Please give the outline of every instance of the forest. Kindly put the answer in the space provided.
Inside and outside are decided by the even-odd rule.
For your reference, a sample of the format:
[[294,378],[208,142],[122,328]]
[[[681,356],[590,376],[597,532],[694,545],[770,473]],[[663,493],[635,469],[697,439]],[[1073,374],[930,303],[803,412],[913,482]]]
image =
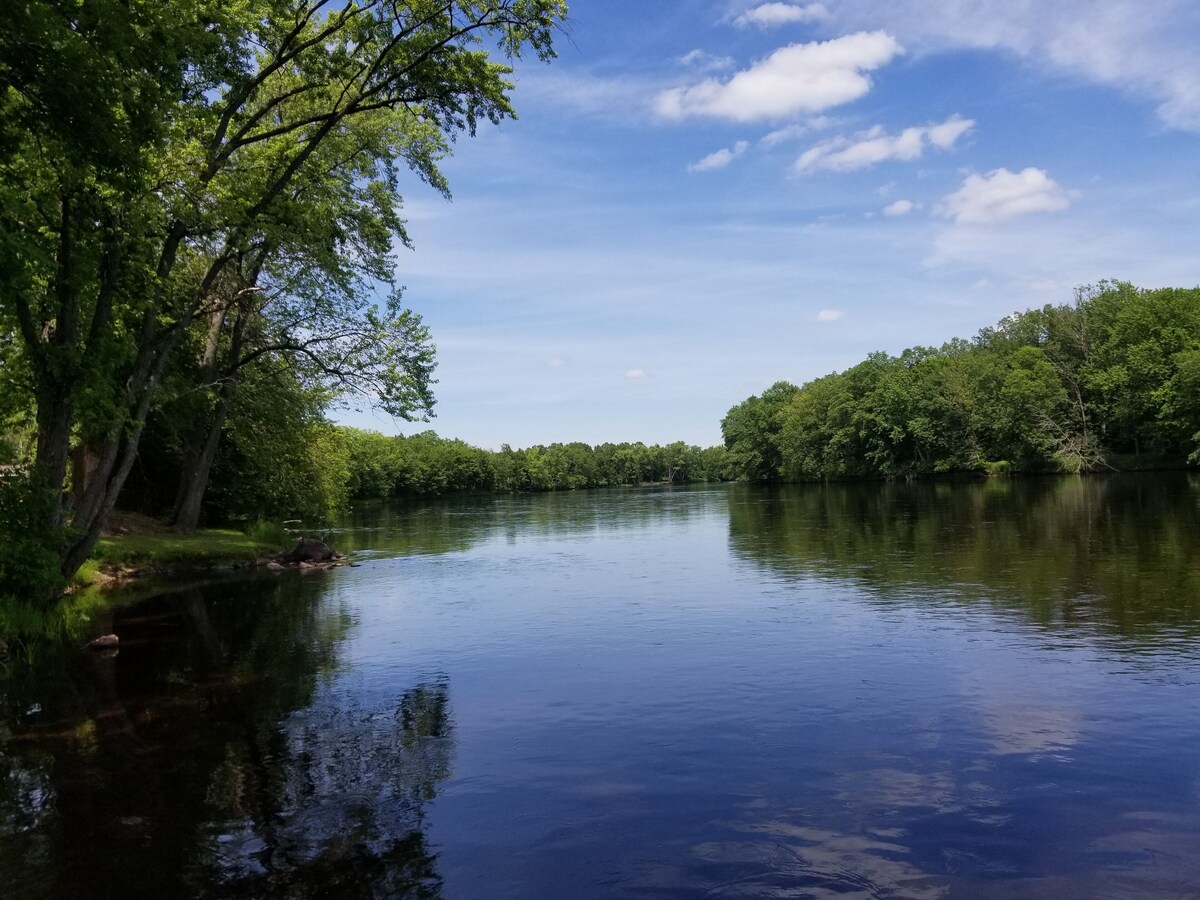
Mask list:
[[1017,312],[968,340],[954,340],[940,347],[912,347],[895,356],[879,351],[849,369],[797,386],[783,380],[732,408],[722,421],[722,433],[738,478],[764,483],[853,478],[902,478],[949,473],[1072,473],[1183,466],[1200,460],[1200,289],[1141,289],[1119,281],[1078,289],[1074,302]]

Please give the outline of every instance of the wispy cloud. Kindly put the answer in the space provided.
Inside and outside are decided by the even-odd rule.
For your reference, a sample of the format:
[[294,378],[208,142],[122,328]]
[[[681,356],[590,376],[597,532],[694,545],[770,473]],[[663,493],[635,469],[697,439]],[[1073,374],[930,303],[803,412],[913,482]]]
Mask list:
[[928,147],[947,150],[974,126],[974,121],[954,115],[941,124],[910,127],[895,135],[886,133],[881,125],[851,137],[839,136],[812,147],[800,156],[796,164],[797,170],[807,173],[820,170],[841,172],[863,169],[888,160],[910,161],[920,158]]
[[625,378],[632,380],[642,380],[647,377],[647,373],[641,369],[633,369],[625,372]]
[[654,104],[655,111],[664,118],[676,120],[700,116],[743,122],[786,119],[798,115],[815,113],[853,101],[869,93],[872,83],[868,73],[888,63],[904,50],[896,40],[882,31],[857,33],[823,42],[787,45],[726,80],[710,78],[693,85],[666,90],[658,94]]
[[883,208],[882,212],[885,216],[896,217],[907,215],[917,208],[915,202],[905,199],[899,199]]
[[735,159],[745,153],[748,148],[748,141],[739,141],[731,148],[722,148],[687,166],[687,172],[692,173],[700,173],[713,171],[725,168]]
[[806,5],[784,2],[767,2],[751,8],[734,19],[734,23],[740,27],[756,26],[762,28],[772,28],[790,24],[822,21],[830,17],[828,11],[820,2]]
[[840,310],[826,309],[818,312],[816,317],[817,321],[825,323],[833,322],[843,318],[844,312]]
[[1029,167],[1016,174],[1004,168],[994,170],[985,175],[973,174],[966,178],[960,188],[943,199],[936,209],[938,213],[960,224],[990,224],[1034,213],[1062,211],[1071,205],[1072,194],[1048,176],[1044,170]]
[[786,142],[796,140],[818,130],[828,127],[830,121],[828,117],[822,116],[816,116],[804,122],[792,124],[770,132],[758,141],[762,146],[770,148]]
[[654,86],[649,80],[631,76],[619,76],[599,75],[584,71],[549,68],[543,69],[525,67],[517,75],[517,93],[522,99],[523,105],[540,105],[591,118],[616,120],[627,123],[634,114],[645,116],[647,111],[643,108],[631,107],[630,97],[645,96],[654,90]]
[[694,49],[681,57],[679,61],[682,65],[706,71],[726,71],[736,66],[736,60],[727,56],[715,56],[699,49]]
[[1200,5],[1191,0],[1104,0],[1057,0],[1053,3],[1004,0],[898,0],[826,0],[838,21],[852,27],[885,27],[917,52],[962,48],[1001,49],[1018,55],[1035,65],[1052,68],[1150,100],[1165,123],[1181,129],[1200,131],[1200,57],[1194,52],[1200,25]]

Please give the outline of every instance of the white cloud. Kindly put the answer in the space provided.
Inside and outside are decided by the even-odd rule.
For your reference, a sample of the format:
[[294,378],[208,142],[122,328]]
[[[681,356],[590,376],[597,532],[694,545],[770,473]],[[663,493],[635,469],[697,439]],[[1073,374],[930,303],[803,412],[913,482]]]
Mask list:
[[686,170],[690,173],[706,172],[718,170],[726,167],[735,159],[745,153],[748,148],[748,142],[743,140],[736,143],[733,148],[723,148],[708,155],[697,162],[688,165]]
[[795,167],[802,172],[825,170],[842,172],[863,169],[888,160],[910,161],[921,157],[928,145],[943,150],[950,149],[957,140],[974,126],[974,121],[954,115],[941,124],[910,127],[895,135],[886,133],[880,125],[850,137],[839,136],[812,147],[799,157]]
[[1002,221],[1029,214],[1064,210],[1070,205],[1072,194],[1048,176],[1044,170],[1029,167],[1016,174],[1004,168],[994,170],[985,176],[974,174],[965,179],[960,188],[943,199],[936,209],[940,214],[960,224],[984,224]]
[[772,131],[760,139],[760,144],[765,147],[770,148],[785,142],[798,139],[812,132],[828,127],[830,121],[828,117],[822,116],[816,116],[802,123],[797,123]]
[[638,369],[633,369],[625,372],[625,378],[633,380],[640,380],[646,378],[647,374],[644,370]]
[[897,217],[906,215],[911,212],[916,208],[916,204],[910,200],[904,199],[899,199],[886,206],[882,211],[885,216]]
[[850,27],[886,28],[916,52],[967,48],[1007,50],[1031,62],[1155,102],[1161,120],[1180,129],[1200,131],[1200,57],[1195,50],[1200,31],[1200,5],[1193,0],[1103,0],[1056,0],[1052,3],[1035,0],[890,0],[886,4],[873,0],[825,0],[838,20]]
[[680,58],[680,63],[686,66],[695,68],[705,71],[723,71],[734,68],[736,61],[731,57],[726,56],[718,57],[699,49],[694,49]]
[[560,368],[565,366],[568,362],[567,358],[561,356],[557,356],[547,360],[547,365],[552,368]]
[[872,82],[867,73],[888,63],[904,50],[896,40],[882,31],[857,33],[823,42],[787,45],[724,81],[710,78],[696,84],[662,91],[654,102],[655,111],[663,118],[678,120],[696,115],[744,122],[785,118],[806,113],[814,113],[856,100],[869,92]]
[[844,312],[840,310],[825,309],[818,312],[816,319],[821,322],[831,322],[839,320],[844,316]]
[[965,119],[960,116],[955,115],[938,125],[927,127],[926,136],[930,143],[940,149],[950,149],[958,139],[972,129],[974,125],[974,120]]
[[782,2],[767,2],[752,8],[735,18],[734,23],[740,27],[756,26],[763,28],[771,28],[789,24],[822,21],[829,17],[828,10],[819,3],[804,5]]

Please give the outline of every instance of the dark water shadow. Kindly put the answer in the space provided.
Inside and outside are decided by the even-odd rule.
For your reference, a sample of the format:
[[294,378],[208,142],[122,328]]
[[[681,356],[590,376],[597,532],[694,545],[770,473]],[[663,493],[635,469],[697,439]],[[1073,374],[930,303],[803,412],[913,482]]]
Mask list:
[[104,611],[92,625],[120,636],[120,652],[103,654],[81,649],[77,638],[45,642],[34,657],[12,659],[0,683],[0,877],[7,897],[440,897],[436,858],[424,835],[424,810],[450,772],[454,744],[448,681],[438,676],[399,689],[372,708],[349,706],[329,690],[342,646],[355,627],[353,615],[328,594],[329,579],[287,575],[189,587]]

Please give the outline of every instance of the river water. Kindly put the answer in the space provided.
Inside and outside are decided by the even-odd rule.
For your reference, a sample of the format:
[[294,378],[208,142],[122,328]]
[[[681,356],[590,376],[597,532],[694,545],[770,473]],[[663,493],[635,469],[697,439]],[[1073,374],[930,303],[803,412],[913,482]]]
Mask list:
[[120,635],[120,653],[107,657],[77,649],[87,634],[33,643],[0,671],[0,893],[7,897],[842,898],[1200,897],[1200,479],[1164,475],[947,484],[644,489],[476,499],[360,511],[333,540],[361,552],[359,566],[322,574],[270,573],[184,585],[144,585],[86,628]]

